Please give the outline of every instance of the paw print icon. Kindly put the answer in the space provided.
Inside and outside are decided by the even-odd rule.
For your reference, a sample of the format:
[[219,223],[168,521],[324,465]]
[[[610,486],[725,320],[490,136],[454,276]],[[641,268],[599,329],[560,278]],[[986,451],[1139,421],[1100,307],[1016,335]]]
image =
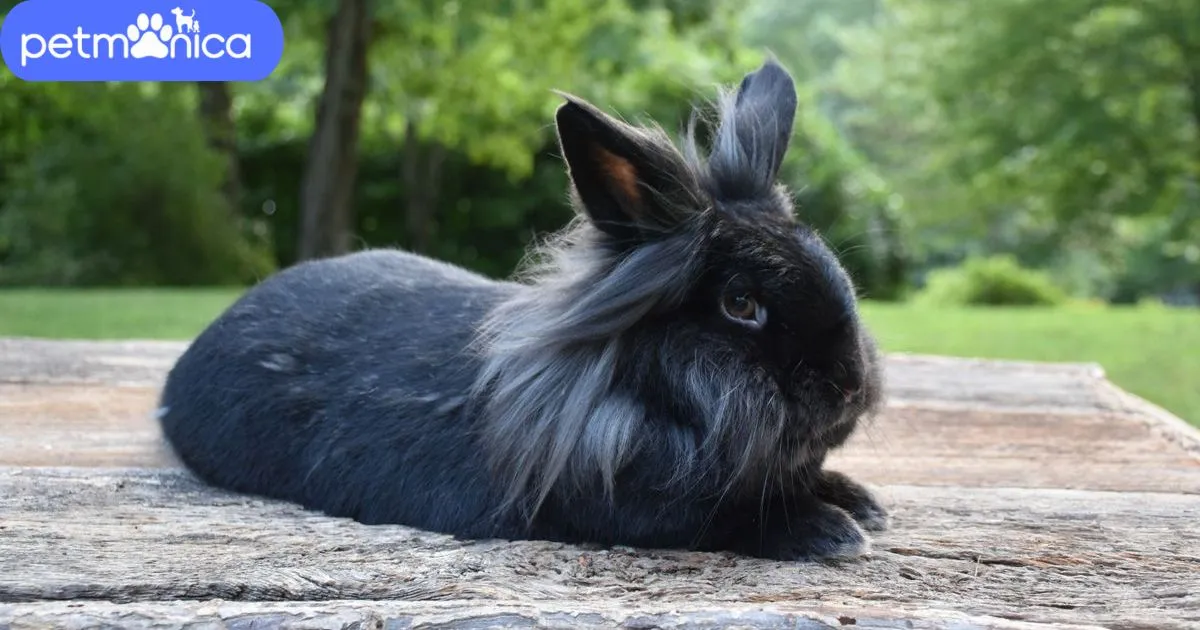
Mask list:
[[170,41],[173,34],[172,27],[165,23],[161,15],[157,13],[148,16],[146,13],[140,13],[137,17],[135,23],[129,25],[126,34],[132,44],[130,48],[130,55],[135,59],[150,58],[162,59],[168,57],[169,51],[166,42]]

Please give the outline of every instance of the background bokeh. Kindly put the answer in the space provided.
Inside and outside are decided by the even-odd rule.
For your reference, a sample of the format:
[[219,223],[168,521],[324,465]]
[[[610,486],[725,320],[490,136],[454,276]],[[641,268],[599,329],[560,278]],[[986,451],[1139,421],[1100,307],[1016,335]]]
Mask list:
[[990,0],[981,3],[922,0],[342,0],[269,1],[285,26],[284,60],[269,79],[256,83],[25,83],[0,70],[0,300],[0,334],[102,337],[189,337],[255,280],[300,260],[372,246],[405,247],[498,277],[511,273],[531,240],[563,225],[570,216],[552,122],[558,89],[581,96],[630,121],[654,119],[670,131],[681,130],[691,108],[712,99],[716,85],[734,83],[771,50],[799,79],[800,110],[784,177],[796,193],[799,215],[824,233],[860,285],[866,313],[888,350],[1101,363],[1118,383],[1200,423],[1200,4],[1192,0]]

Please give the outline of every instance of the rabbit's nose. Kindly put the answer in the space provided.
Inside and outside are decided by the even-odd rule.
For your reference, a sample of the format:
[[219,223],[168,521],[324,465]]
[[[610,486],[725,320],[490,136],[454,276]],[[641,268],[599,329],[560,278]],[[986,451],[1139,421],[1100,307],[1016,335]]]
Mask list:
[[862,390],[862,381],[853,373],[844,372],[836,378],[831,379],[831,383],[836,390],[843,398],[846,403],[850,403],[856,399]]

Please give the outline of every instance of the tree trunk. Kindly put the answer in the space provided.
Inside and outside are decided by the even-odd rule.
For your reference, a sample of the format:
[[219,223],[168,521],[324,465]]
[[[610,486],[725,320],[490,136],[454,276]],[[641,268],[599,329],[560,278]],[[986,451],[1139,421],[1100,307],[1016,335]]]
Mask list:
[[415,121],[410,118],[406,125],[402,171],[402,175],[407,199],[406,225],[410,250],[420,253],[427,253],[431,244],[433,229],[433,218],[439,197],[441,172],[446,154],[445,148],[439,143],[431,143],[425,151],[417,134]]
[[222,181],[222,193],[227,202],[231,212],[237,213],[240,207],[242,192],[239,161],[237,149],[236,127],[233,116],[233,98],[228,82],[197,82],[199,97],[199,114],[208,145],[222,156],[225,163],[225,171]]
[[315,127],[309,150],[300,199],[301,231],[298,246],[298,260],[335,256],[349,251],[353,221],[353,198],[357,169],[357,149],[362,105],[366,94],[367,72],[367,54],[370,30],[370,0],[341,0],[328,32],[325,66],[325,85],[318,104]]

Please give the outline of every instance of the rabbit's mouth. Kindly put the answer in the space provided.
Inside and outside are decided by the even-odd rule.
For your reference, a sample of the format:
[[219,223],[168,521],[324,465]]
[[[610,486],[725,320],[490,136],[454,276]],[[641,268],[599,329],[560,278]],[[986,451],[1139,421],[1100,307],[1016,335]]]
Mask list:
[[868,408],[866,395],[861,393],[849,398],[838,395],[827,395],[815,396],[811,389],[805,394],[801,394],[791,397],[791,407],[788,419],[780,434],[780,439],[789,444],[806,444],[814,446],[842,440],[855,428],[859,419]]
[[[838,383],[832,380],[810,376],[802,380],[780,384],[780,391],[791,404],[794,413],[804,420],[811,422],[826,418],[831,420],[863,405],[867,394],[861,387]],[[827,421],[820,424],[830,424]]]

